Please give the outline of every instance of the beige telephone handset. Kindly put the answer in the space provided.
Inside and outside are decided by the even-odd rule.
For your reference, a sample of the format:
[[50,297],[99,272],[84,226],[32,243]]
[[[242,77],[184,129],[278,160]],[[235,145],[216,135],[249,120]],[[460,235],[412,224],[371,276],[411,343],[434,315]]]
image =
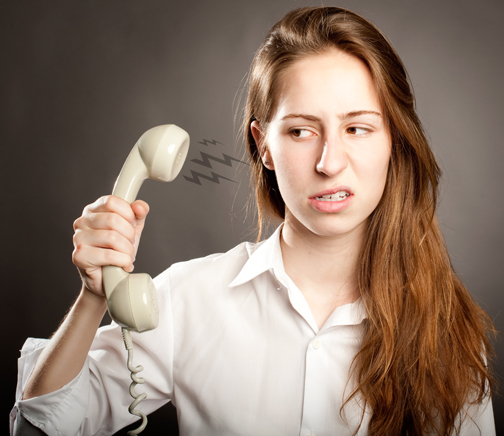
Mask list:
[[[135,409],[136,405],[145,398],[146,394],[136,395],[133,388],[137,384],[145,381],[135,374],[142,370],[142,366],[132,367],[132,342],[129,334],[129,330],[140,332],[151,330],[157,327],[159,317],[155,287],[151,278],[148,274],[128,274],[122,268],[114,266],[103,266],[103,284],[109,313],[112,319],[122,327],[125,344],[128,351],[128,364],[133,382],[130,387],[130,393],[134,400],[129,409],[130,413],[137,415],[143,419],[142,425],[127,434],[135,435],[142,432],[148,422],[144,413]],[[133,148],[124,164],[114,187],[112,194],[122,198],[131,203],[135,200],[143,181],[148,178],[168,182],[172,181],[179,173],[187,155],[189,144],[189,134],[175,125],[163,125],[152,128],[143,134]]]

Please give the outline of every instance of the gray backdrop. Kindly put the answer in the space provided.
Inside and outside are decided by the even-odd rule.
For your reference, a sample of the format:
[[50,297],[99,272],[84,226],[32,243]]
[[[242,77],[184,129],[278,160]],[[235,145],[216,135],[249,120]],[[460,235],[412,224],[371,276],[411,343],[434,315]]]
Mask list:
[[[19,2],[4,3],[0,20],[1,49],[2,205],[1,273],[7,320],[3,332],[7,349],[2,360],[2,374],[8,378],[3,397],[5,418],[12,405],[16,378],[16,358],[26,336],[49,337],[80,290],[79,277],[71,262],[73,223],[86,204],[109,192],[131,147],[145,130],[158,124],[175,123],[191,133],[192,147],[181,176],[170,185],[148,181],[139,194],[152,206],[135,269],[155,276],[173,262],[227,250],[241,241],[254,238],[253,217],[246,218],[245,209],[248,192],[248,166],[232,160],[232,167],[213,161],[212,170],[190,160],[201,158],[201,152],[223,158],[223,153],[240,160],[242,155],[235,116],[241,87],[253,55],[269,28],[291,8],[321,3],[286,0],[155,1],[146,0]],[[504,2],[485,0],[474,3],[466,1],[343,0],[336,4],[360,12],[380,27],[398,50],[411,76],[417,98],[418,110],[444,172],[439,217],[455,268],[477,300],[493,318],[498,330],[504,330],[502,270],[504,266],[503,195],[504,134],[503,35]],[[160,429],[176,429],[173,410],[166,407],[155,414],[146,434],[159,434]],[[503,399],[496,397],[494,403],[498,433],[504,434]],[[503,374],[504,347],[499,342],[496,372]],[[220,183],[200,178],[191,171],[213,178]]]

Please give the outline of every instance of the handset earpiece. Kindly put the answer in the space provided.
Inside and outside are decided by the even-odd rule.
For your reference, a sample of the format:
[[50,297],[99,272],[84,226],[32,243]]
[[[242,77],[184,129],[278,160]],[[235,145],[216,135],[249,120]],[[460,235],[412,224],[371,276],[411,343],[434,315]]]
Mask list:
[[[182,129],[175,125],[163,125],[152,128],[143,134],[132,149],[120,173],[113,190],[112,194],[122,198],[131,203],[135,200],[143,181],[148,178],[168,182],[174,180],[180,171],[187,155],[189,144],[189,135]],[[147,274],[128,274],[122,268],[114,266],[103,266],[103,284],[109,313],[112,319],[122,327],[139,332],[150,330],[157,327],[159,319],[157,304],[156,291],[151,277]]]

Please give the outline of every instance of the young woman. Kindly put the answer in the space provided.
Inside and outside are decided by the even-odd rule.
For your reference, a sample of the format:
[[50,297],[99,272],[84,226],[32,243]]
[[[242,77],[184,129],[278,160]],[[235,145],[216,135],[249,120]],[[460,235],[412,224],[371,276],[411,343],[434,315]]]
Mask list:
[[[241,244],[227,253],[173,265],[156,279],[160,309],[159,328],[134,336],[136,361],[143,364],[147,399],[140,406],[147,414],[171,399],[177,408],[181,435],[495,435],[491,398],[492,379],[487,363],[492,348],[487,337],[493,326],[485,313],[476,305],[452,269],[435,216],[439,170],[420,126],[404,67],[388,41],[370,22],[349,10],[331,7],[294,10],[275,25],[257,52],[251,69],[243,128],[252,165],[260,228],[268,217],[283,221],[271,238],[257,244]],[[140,200],[130,204],[109,195],[86,207],[75,225],[73,260],[84,282],[76,303],[50,342],[31,340],[25,344],[20,362],[20,392],[25,391],[16,405],[25,418],[49,434],[110,434],[133,421],[126,409],[130,401],[125,386],[125,353],[118,325],[97,329],[106,310],[100,266],[114,264],[130,272],[149,206]]]

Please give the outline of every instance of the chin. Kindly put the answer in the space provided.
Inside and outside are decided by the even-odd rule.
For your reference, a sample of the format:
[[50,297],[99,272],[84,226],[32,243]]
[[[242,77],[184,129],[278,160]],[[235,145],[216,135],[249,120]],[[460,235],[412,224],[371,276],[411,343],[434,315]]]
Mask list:
[[321,237],[330,238],[335,238],[347,236],[358,233],[360,235],[359,227],[347,227],[341,226],[343,227],[329,227],[323,228],[318,231],[312,232]]
[[299,223],[308,231],[320,237],[325,237],[329,238],[347,236],[353,235],[360,236],[363,234],[366,220],[352,220],[340,219],[343,217],[325,216],[323,219],[304,223]]

